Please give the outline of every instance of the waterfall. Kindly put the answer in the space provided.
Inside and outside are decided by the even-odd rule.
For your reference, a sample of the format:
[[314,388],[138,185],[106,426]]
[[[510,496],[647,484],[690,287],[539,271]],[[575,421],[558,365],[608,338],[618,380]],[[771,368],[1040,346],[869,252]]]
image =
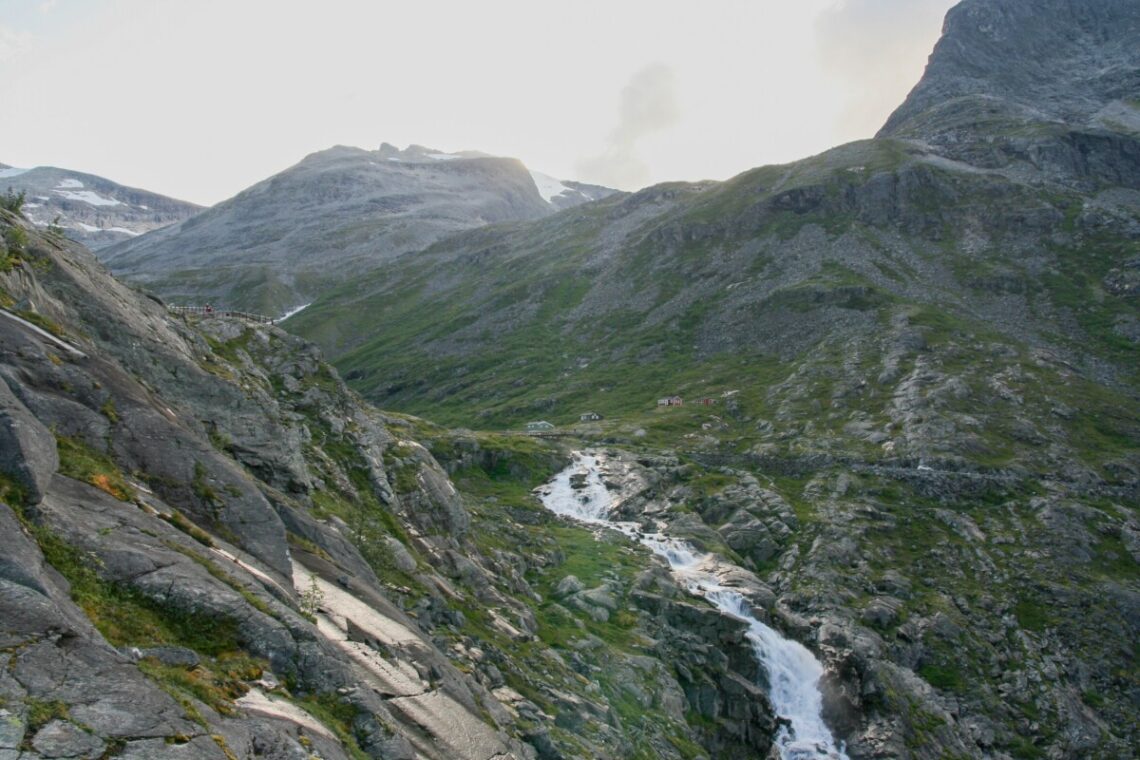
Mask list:
[[702,569],[710,564],[711,557],[698,551],[688,543],[656,533],[645,532],[638,523],[611,520],[612,498],[601,477],[599,458],[576,453],[572,464],[541,489],[540,498],[546,508],[555,513],[591,524],[611,527],[640,542],[667,562],[675,575],[691,593],[702,596],[724,613],[746,622],[749,626],[748,637],[758,660],[768,675],[770,700],[776,712],[784,721],[775,739],[782,760],[848,760],[842,745],[836,741],[822,719],[822,698],[817,684],[823,672],[822,666],[809,650],[797,642],[784,638],[776,631],[755,618],[747,601],[738,591],[722,586],[714,574]]

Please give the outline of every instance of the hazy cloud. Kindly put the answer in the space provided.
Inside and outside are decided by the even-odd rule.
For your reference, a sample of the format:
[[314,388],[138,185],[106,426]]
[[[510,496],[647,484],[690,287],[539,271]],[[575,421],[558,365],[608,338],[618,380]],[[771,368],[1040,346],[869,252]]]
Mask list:
[[938,37],[945,12],[958,0],[840,0],[818,16],[815,29],[820,62],[828,72],[844,81],[848,96],[842,116],[843,130],[854,136],[871,136],[881,127],[886,118],[902,101],[921,76],[926,61]]
[[640,138],[667,129],[680,121],[680,111],[676,95],[676,79],[672,69],[662,64],[653,64],[635,73],[621,92],[618,124],[609,136],[607,146],[601,154],[579,160],[576,167],[583,180],[623,189],[638,189],[648,182],[650,175],[649,167],[637,156],[636,143]]
[[5,62],[16,59],[27,52],[31,46],[32,40],[32,34],[25,30],[17,31],[0,25],[0,62]]

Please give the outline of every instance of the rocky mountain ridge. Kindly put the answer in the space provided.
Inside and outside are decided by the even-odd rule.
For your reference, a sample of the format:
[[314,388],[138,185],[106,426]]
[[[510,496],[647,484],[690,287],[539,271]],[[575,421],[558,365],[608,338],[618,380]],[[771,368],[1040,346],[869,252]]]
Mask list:
[[1133,41],[1140,32],[1140,9],[1127,0],[1095,0],[1086,3],[1057,0],[1031,4],[982,0],[966,0],[948,11],[943,32],[922,79],[877,135],[920,140],[942,155],[989,169],[1024,170],[1055,182],[1075,183],[1087,191],[1098,182],[1136,189],[1137,163],[1136,143],[1140,130],[1140,56]]
[[82,243],[94,251],[189,218],[203,210],[200,206],[143,190],[127,187],[98,176],[54,167],[38,167],[23,169],[0,164],[0,187],[10,192],[25,194],[24,212],[27,219],[40,228],[58,227],[70,238]]
[[[544,173],[529,169],[540,195],[553,207],[560,210],[613,195],[616,191],[607,187],[567,180],[560,180]],[[378,151],[379,157],[390,161],[405,162],[444,161],[467,158],[494,158],[495,156],[478,151],[462,151],[449,153],[414,144],[401,151],[397,147],[387,143],[382,143]]]
[[100,255],[118,276],[140,284],[175,302],[214,303],[275,316],[307,303],[330,287],[386,265],[395,256],[420,249],[457,231],[510,221],[539,218],[610,193],[606,188],[559,181],[528,170],[520,161],[470,152],[450,154],[414,145],[403,151],[385,143],[376,151],[340,146],[315,153],[288,169],[185,222],[107,250]]

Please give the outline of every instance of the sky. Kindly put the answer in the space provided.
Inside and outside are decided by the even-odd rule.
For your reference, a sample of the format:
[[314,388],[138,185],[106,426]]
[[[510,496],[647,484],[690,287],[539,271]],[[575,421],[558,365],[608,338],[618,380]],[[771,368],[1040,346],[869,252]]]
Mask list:
[[559,177],[630,189],[668,180],[726,179],[752,167],[797,160],[849,141],[871,137],[920,77],[951,0],[398,0],[0,0],[0,162],[19,167],[49,165],[97,174],[119,182],[202,204],[214,204],[320,150],[339,144],[375,149],[382,143],[426,145],[444,151],[474,150],[519,158],[532,169]]

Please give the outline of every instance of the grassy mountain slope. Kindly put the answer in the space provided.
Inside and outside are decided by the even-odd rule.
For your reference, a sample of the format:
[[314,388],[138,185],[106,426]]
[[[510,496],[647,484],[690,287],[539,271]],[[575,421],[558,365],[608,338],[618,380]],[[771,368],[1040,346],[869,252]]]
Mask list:
[[[1043,436],[1095,468],[1117,455],[1137,429],[1137,303],[1125,280],[1140,252],[1132,191],[1108,189],[1089,195],[1061,187],[1040,187],[940,158],[907,141],[877,140],[846,146],[796,164],[754,170],[723,184],[663,186],[575,209],[534,224],[483,230],[450,239],[336,291],[292,320],[289,327],[323,344],[355,387],[372,400],[454,424],[512,428],[539,416],[567,425],[588,409],[605,414],[611,431],[665,425],[698,433],[707,413],[658,413],[654,400],[669,394],[721,397],[716,421],[744,446],[771,442],[878,457],[889,439],[893,456],[957,455],[993,463],[1051,461],[1046,447],[1017,439],[1025,420],[1057,420]],[[936,406],[941,417],[969,414],[1003,394],[1023,400],[989,405],[972,431],[959,423],[939,432],[930,421],[907,418],[909,405]],[[1065,419],[1048,411],[1059,404],[1075,411]],[[948,385],[937,401],[924,385]],[[807,423],[817,430],[810,438],[797,435]],[[1105,430],[1084,436],[1093,419]]]

